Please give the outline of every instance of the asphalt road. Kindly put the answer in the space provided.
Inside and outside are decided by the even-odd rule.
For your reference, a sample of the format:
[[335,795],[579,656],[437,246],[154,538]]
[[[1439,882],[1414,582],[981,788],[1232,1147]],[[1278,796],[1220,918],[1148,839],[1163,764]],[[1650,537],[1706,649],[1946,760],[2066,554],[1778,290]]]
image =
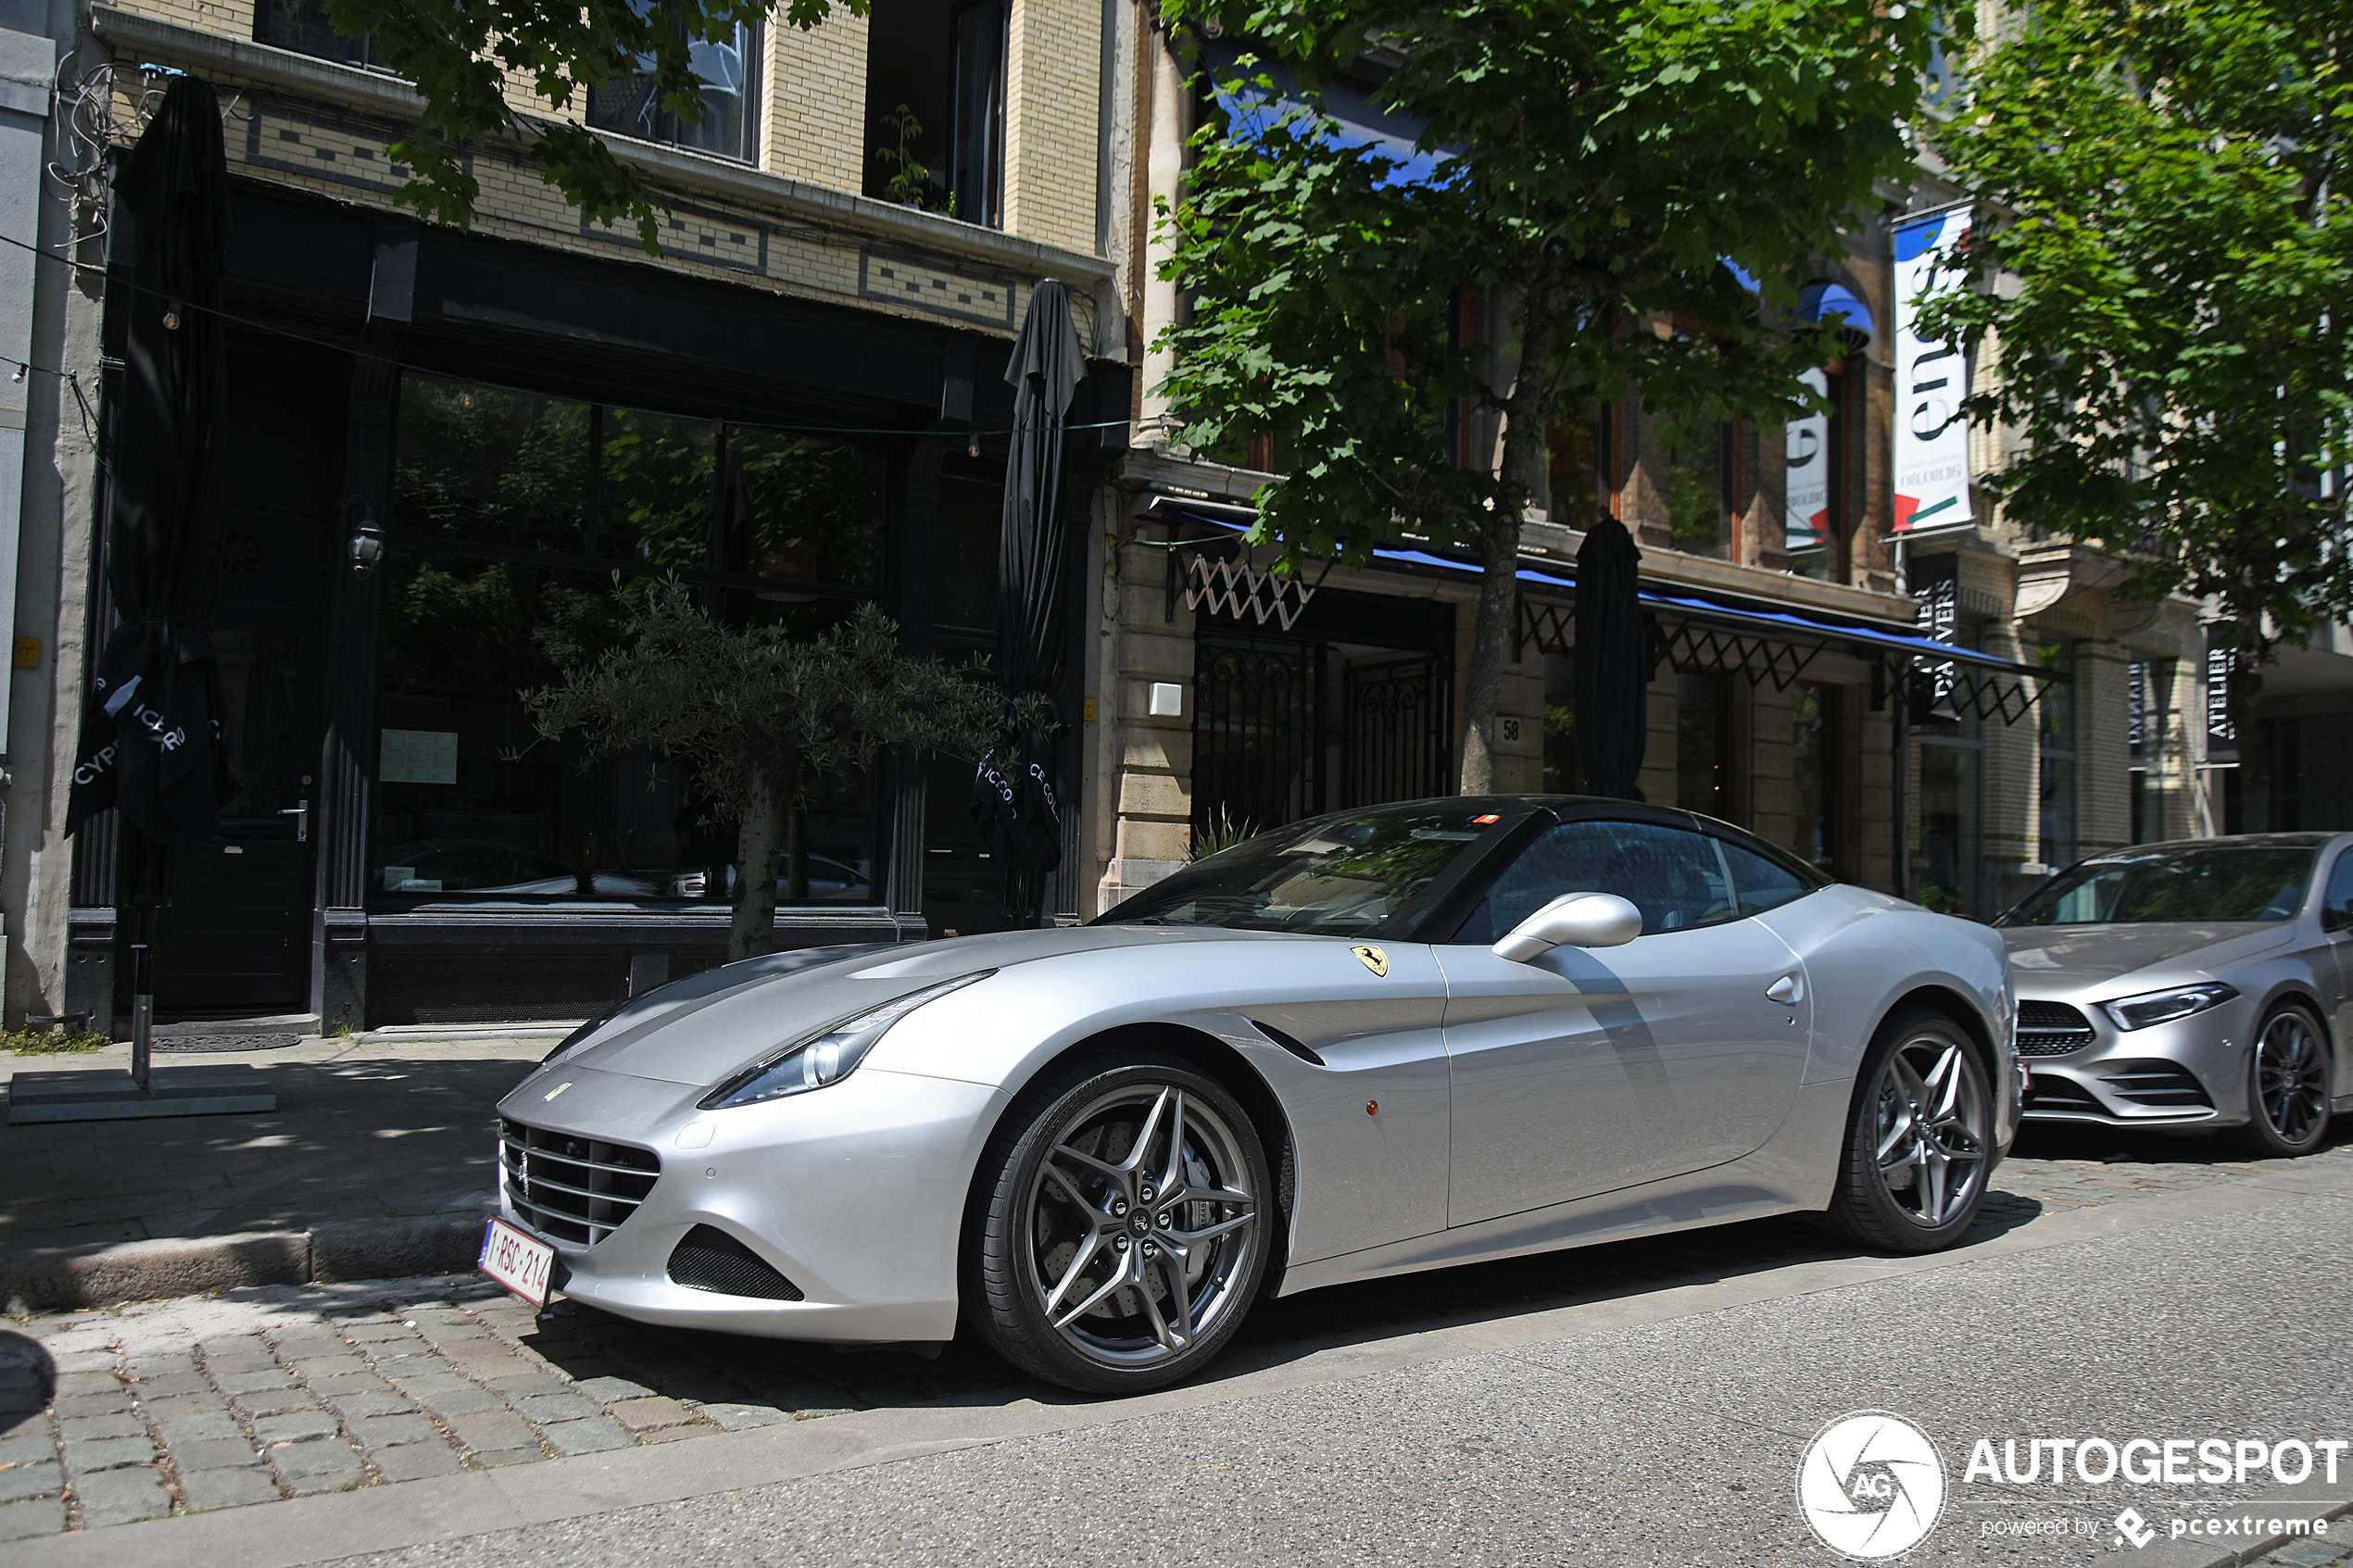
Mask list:
[[[983,1384],[982,1366],[931,1363],[931,1400],[916,1371],[882,1408],[674,1443],[18,1543],[27,1563],[274,1564],[321,1561],[432,1568],[668,1562],[1573,1562],[1830,1563],[1793,1497],[1799,1456],[1823,1424],[1856,1409],[1888,1410],[1918,1424],[1939,1447],[1948,1488],[1938,1524],[1906,1563],[2059,1564],[2113,1556],[2141,1564],[2208,1562],[2242,1543],[2169,1542],[2170,1527],[2279,1490],[2267,1474],[2225,1486],[2021,1485],[1962,1479],[1977,1438],[2353,1438],[2353,1144],[2289,1167],[2221,1163],[2202,1145],[2119,1148],[2096,1138],[2045,1141],[1995,1183],[2010,1196],[1963,1251],[1924,1261],[1863,1259],[1795,1223],[1751,1225],[1315,1294],[1277,1304],[1219,1368],[1196,1386],[1121,1404]],[[2145,1551],[2123,1546],[2111,1521],[2129,1504],[2158,1531]],[[2307,1487],[2313,1497],[2353,1498],[2353,1449],[2335,1486]]]

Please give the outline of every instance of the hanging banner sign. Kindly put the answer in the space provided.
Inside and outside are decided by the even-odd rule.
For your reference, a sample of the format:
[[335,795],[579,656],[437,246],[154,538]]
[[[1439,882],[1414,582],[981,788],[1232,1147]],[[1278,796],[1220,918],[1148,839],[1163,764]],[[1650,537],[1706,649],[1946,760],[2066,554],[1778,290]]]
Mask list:
[[2237,739],[2230,705],[2232,675],[2235,658],[2229,626],[2209,626],[2205,667],[2206,756],[2208,766],[2236,766],[2239,760]]
[[[1786,427],[1785,550],[1792,555],[1825,549],[1828,541],[1830,479],[1829,420],[1825,415],[1811,414],[1791,420]],[[1800,378],[1817,395],[1828,395],[1828,381],[1824,370],[1808,369]]]
[[1965,359],[1957,344],[1921,337],[1919,326],[1921,295],[1949,285],[1960,272],[1955,244],[1969,221],[1965,208],[1898,224],[1893,231],[1897,401],[1894,437],[1894,531],[1899,533],[1972,523],[1968,443],[1969,424],[1959,406],[1969,388]]
[[[1947,555],[1914,558],[1907,564],[1906,585],[1917,605],[1917,624],[1922,636],[1950,646],[1958,642],[1957,555]],[[1958,677],[1956,664],[1946,662],[1922,669],[1918,693],[1920,698],[1915,716],[1922,720],[1950,720],[1957,717],[1951,696]]]

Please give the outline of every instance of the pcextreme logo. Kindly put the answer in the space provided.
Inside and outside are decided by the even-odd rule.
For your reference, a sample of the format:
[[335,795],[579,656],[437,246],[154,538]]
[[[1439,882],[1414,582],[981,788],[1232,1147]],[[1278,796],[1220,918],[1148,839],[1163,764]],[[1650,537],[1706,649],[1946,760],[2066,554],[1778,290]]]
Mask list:
[[1805,1449],[1797,1474],[1797,1501],[1809,1525],[1827,1547],[1851,1560],[1874,1561],[1894,1557],[1920,1543],[1934,1527],[1945,1499],[1945,1475],[1940,1455],[1924,1433],[1906,1420],[1886,1411],[1860,1411],[1836,1418],[1820,1430]]

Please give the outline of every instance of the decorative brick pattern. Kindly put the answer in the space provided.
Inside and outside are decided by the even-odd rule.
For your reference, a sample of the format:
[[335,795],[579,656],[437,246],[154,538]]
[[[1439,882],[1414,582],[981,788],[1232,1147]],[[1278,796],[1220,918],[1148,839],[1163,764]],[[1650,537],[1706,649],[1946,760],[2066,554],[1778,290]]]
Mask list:
[[869,249],[860,256],[860,294],[863,297],[1011,331],[1015,318],[1018,286],[1010,279],[946,269],[918,257]]

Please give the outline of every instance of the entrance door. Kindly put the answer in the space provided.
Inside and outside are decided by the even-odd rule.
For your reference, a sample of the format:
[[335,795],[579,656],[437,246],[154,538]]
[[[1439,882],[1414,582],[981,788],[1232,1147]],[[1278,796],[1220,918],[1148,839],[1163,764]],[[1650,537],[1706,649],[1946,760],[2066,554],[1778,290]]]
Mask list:
[[313,776],[319,753],[317,695],[308,632],[224,630],[214,633],[225,690],[227,742],[239,787],[220,814],[220,837],[213,842],[182,844],[174,851],[170,901],[157,915],[155,968],[157,1013],[163,1018],[262,1016],[308,1010],[318,797]]

